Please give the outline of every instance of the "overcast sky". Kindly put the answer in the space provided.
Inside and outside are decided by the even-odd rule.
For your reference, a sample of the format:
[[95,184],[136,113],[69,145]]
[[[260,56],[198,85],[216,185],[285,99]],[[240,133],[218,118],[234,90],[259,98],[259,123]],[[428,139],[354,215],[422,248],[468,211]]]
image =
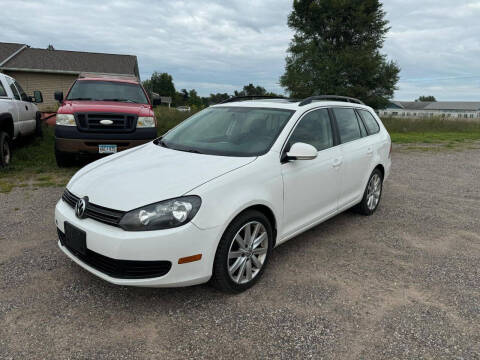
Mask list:
[[[285,25],[292,6],[292,0],[198,0],[102,1],[102,6],[95,1],[52,1],[0,0],[2,18],[0,41],[25,43],[33,47],[45,48],[52,43],[56,49],[129,54],[137,55],[142,79],[148,78],[153,71],[172,73],[176,88],[195,88],[202,95],[219,92],[231,92],[252,81],[272,91],[283,92],[277,82],[284,69],[284,57],[293,32]],[[385,0],[384,5],[391,28],[383,52],[400,65],[402,72],[395,100],[412,100],[420,95],[434,95],[440,100],[480,100],[480,1],[444,0]]]

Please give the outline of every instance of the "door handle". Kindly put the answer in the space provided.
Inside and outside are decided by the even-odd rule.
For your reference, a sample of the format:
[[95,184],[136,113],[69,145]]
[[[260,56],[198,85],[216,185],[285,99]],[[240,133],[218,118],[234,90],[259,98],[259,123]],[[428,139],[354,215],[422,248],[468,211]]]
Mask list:
[[25,108],[28,112],[28,107],[29,106],[25,105]]
[[337,158],[333,160],[333,166],[334,168],[338,168],[343,162],[342,159],[338,158]]

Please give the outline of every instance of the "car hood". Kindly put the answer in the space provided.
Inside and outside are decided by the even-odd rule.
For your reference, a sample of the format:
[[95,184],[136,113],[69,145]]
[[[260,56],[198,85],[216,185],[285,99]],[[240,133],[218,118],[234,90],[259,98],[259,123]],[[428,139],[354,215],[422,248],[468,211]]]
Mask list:
[[168,149],[156,145],[152,142],[102,159],[88,165],[75,174],[67,186],[68,190],[79,197],[88,196],[91,203],[117,210],[127,211],[156,202],[184,195],[202,184],[254,161],[256,157],[228,157],[190,153]]
[[59,109],[57,113],[66,113],[71,114],[79,112],[97,112],[120,113],[135,114],[141,116],[152,116],[153,113],[150,107],[150,105],[146,104],[127,103],[107,101],[68,101],[67,99]]

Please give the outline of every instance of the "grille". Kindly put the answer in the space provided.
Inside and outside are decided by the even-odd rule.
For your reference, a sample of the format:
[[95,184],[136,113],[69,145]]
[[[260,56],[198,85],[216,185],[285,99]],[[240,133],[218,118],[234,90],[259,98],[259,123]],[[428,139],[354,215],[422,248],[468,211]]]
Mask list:
[[[122,211],[114,210],[99,206],[88,202],[85,211],[84,216],[106,224],[118,227],[121,220],[125,213]],[[64,201],[74,209],[77,202],[78,202],[79,198],[66,189],[62,197],[63,201]]]
[[165,275],[170,271],[172,264],[170,261],[138,261],[113,259],[97,253],[86,248],[86,254],[81,254],[67,246],[65,242],[65,234],[57,228],[59,239],[62,245],[66,247],[73,255],[86,264],[99,271],[114,278],[125,279],[140,279],[160,277]]
[[[137,116],[132,114],[118,114],[96,113],[76,113],[75,115],[77,126],[80,131],[90,132],[113,133],[131,132],[136,128]],[[110,125],[104,125],[99,122],[102,120],[110,120],[114,123]]]

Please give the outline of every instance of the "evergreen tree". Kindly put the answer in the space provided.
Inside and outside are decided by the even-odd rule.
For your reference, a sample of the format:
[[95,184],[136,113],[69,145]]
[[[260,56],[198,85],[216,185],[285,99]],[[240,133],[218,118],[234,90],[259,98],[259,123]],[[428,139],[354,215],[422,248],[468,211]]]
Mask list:
[[380,52],[389,29],[381,3],[377,0],[294,0],[293,10],[288,19],[288,26],[296,31],[288,51],[285,73],[280,80],[280,84],[287,89],[293,98],[303,98],[313,95],[341,95],[359,98],[372,107],[383,108],[392,97],[398,81],[400,69],[395,62],[389,61]]

